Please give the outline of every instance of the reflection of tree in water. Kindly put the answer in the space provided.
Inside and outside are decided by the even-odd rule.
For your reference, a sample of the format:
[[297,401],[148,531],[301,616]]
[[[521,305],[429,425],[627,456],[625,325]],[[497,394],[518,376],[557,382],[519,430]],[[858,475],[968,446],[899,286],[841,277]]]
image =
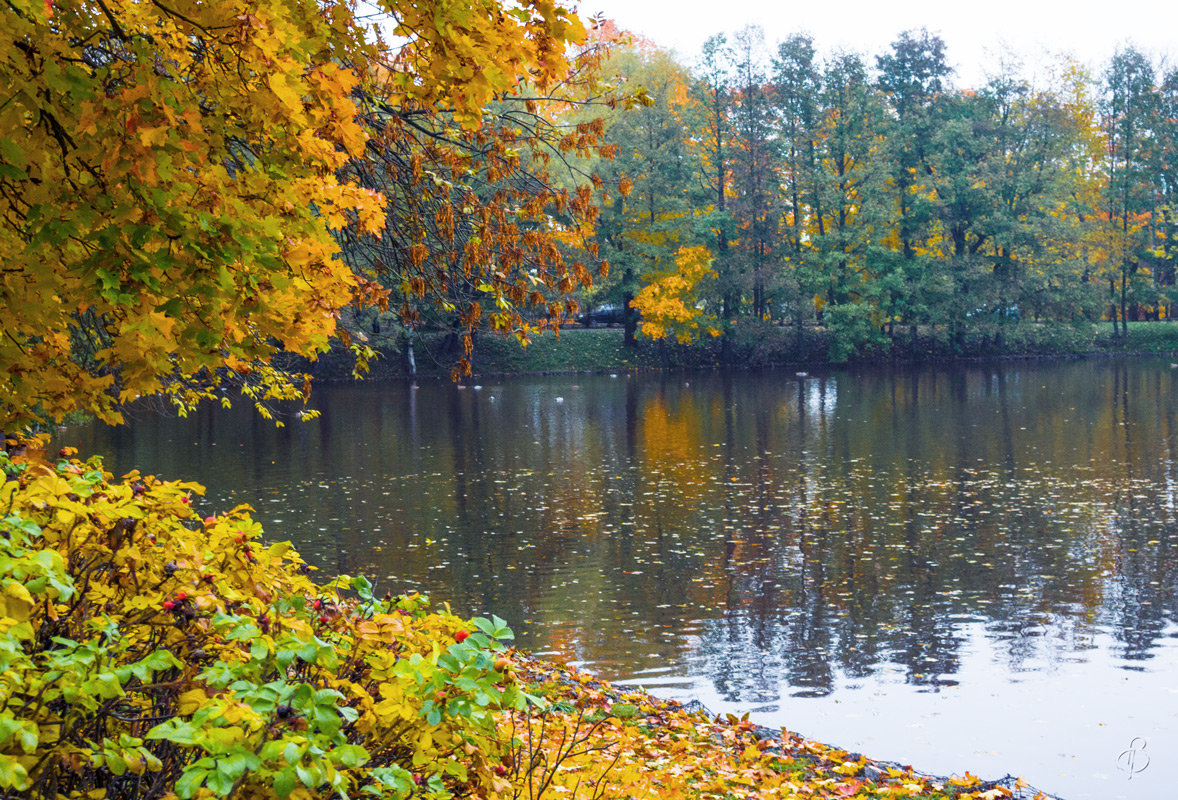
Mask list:
[[[847,404],[832,421],[808,430],[801,413],[781,431],[765,425],[764,413],[732,414],[731,441],[749,441],[756,457],[736,455],[725,469],[727,480],[748,481],[742,500],[753,499],[738,517],[729,516],[724,548],[726,594],[699,646],[710,677],[726,699],[759,702],[783,679],[798,694],[828,694],[836,673],[852,678],[868,675],[884,661],[904,665],[909,683],[933,687],[952,684],[959,668],[963,621],[983,620],[999,654],[1015,671],[1091,645],[1095,615],[1103,613],[1123,643],[1126,659],[1143,658],[1175,619],[1178,529],[1173,523],[1175,501],[1158,487],[1174,486],[1170,438],[1138,437],[1166,447],[1154,461],[1123,428],[1169,422],[1173,402],[1163,394],[1126,389],[1123,377],[1086,398],[1083,391],[1068,401],[1109,410],[1111,425],[1099,425],[1091,441],[1077,441],[1025,394],[1035,377],[1014,381],[1000,374],[985,382],[904,380],[887,392],[864,392],[874,398],[887,397],[899,446],[866,449],[840,425],[840,416],[871,420],[873,412],[851,406],[857,401],[854,389],[839,393]],[[979,395],[994,402],[999,435],[972,427]],[[758,549],[766,530],[779,530],[774,558],[764,558]],[[911,412],[916,400],[953,407],[953,413]],[[814,464],[803,451],[826,446],[836,455]],[[1045,441],[1069,458],[1042,458]],[[1107,463],[1111,435],[1119,447],[1119,460]],[[1134,460],[1136,472],[1116,474],[1123,460]],[[1032,429],[1028,413],[1043,422]]]
[[1173,524],[1163,527],[1150,520],[1141,520],[1135,499],[1127,511],[1118,515],[1118,580],[1110,585],[1106,611],[1117,639],[1121,644],[1123,658],[1129,661],[1142,661],[1152,657],[1151,650],[1159,638],[1164,635],[1168,623],[1174,619],[1178,562],[1174,557],[1174,538],[1165,534],[1176,530]]

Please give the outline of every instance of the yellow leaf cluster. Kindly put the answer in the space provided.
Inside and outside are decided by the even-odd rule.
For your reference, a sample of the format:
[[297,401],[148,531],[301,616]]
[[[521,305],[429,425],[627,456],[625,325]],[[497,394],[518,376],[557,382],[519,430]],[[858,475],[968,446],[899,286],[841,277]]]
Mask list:
[[184,0],[168,4],[35,0],[7,5],[0,15],[0,71],[8,99],[0,109],[0,213],[5,223],[0,234],[0,304],[7,321],[0,357],[7,378],[0,390],[0,427],[61,414],[87,407],[109,421],[118,420],[121,402],[158,391],[176,376],[209,375],[229,357],[249,361],[266,358],[278,348],[312,354],[325,346],[337,310],[351,298],[352,276],[333,256],[334,245],[321,214],[359,213],[371,228],[379,197],[333,178],[349,157],[362,152],[366,138],[350,93],[357,80],[343,64],[362,63],[370,52],[346,6],[324,11],[314,0],[265,4]]
[[682,344],[691,341],[702,326],[706,326],[711,318],[696,307],[698,289],[702,280],[716,274],[711,268],[712,256],[705,246],[680,247],[675,256],[676,270],[654,274],[634,298],[633,304],[643,315],[642,334],[654,339],[661,339],[673,334]]

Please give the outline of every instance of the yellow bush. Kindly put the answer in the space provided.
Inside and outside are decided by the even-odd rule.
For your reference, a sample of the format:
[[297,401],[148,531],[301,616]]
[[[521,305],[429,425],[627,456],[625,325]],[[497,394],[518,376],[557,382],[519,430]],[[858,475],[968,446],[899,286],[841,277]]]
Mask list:
[[115,482],[96,458],[83,463],[64,455],[55,466],[16,464],[0,453],[6,478],[0,496],[0,794],[25,798],[288,797],[375,795],[383,797],[488,796],[502,771],[495,724],[502,708],[523,708],[526,699],[498,651],[511,633],[499,619],[463,621],[448,613],[431,613],[420,596],[374,598],[367,580],[342,578],[320,587],[286,542],[265,546],[247,507],[200,521],[189,506],[196,484],[160,481],[133,473]]

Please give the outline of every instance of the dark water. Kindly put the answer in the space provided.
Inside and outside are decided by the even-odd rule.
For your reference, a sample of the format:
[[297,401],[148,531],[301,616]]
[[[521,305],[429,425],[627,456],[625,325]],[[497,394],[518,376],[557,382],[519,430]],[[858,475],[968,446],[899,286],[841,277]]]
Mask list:
[[750,712],[754,720],[934,772],[1016,773],[1065,798],[1173,798],[1178,792],[1178,371],[1166,359],[835,373],[814,376],[693,374],[513,380],[464,390],[447,385],[318,387],[313,398],[323,417],[277,430],[244,408],[175,420],[144,417],[123,430],[78,429],[63,438],[86,453],[108,453],[108,467],[205,482],[207,510],[252,504],[272,539],[289,539],[326,572],[363,572],[394,591],[419,589],[465,613],[493,612],[510,620],[522,646],[670,696],[701,699],[715,711]]

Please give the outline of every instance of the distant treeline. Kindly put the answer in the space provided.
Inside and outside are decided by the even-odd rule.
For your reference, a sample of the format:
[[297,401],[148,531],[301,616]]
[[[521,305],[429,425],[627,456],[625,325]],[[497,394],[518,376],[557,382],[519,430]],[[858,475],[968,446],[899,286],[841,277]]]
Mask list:
[[1178,189],[1178,69],[1162,71],[1136,48],[1124,47],[1098,75],[1066,59],[1032,81],[1016,66],[1004,65],[978,89],[952,88],[943,40],[923,30],[902,33],[887,52],[870,59],[848,51],[820,58],[810,37],[796,34],[770,49],[758,27],[708,40],[698,61],[687,67],[648,42],[622,38],[604,67],[642,102],[606,111],[605,134],[615,156],[588,164],[599,177],[596,243],[612,270],[586,301],[630,303],[641,309],[645,333],[688,338],[725,332],[747,319],[784,321],[801,332],[816,322],[826,326],[834,360],[871,350],[904,349],[935,328],[950,344],[985,334],[999,346],[1012,328],[1034,322],[1087,323],[1105,319],[1123,336],[1129,320],[1169,318],[1175,300],[1175,202]]

